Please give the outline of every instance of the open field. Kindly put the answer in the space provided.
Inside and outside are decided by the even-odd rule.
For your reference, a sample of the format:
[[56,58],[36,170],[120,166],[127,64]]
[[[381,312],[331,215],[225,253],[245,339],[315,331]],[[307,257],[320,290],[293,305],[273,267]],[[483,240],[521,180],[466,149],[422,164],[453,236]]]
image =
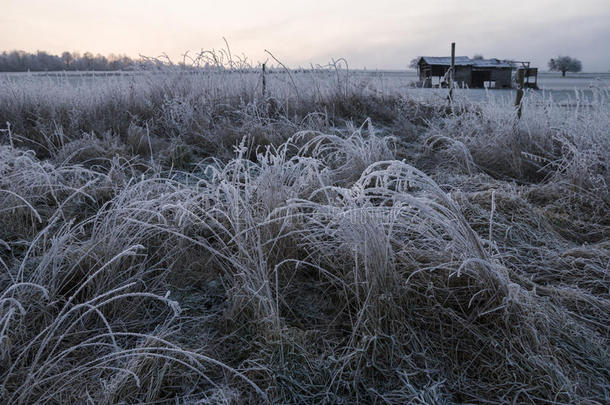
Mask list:
[[519,121],[510,91],[473,97],[469,90],[456,90],[456,99],[448,105],[445,90],[410,89],[401,74],[336,71],[274,73],[267,76],[264,97],[260,74],[228,71],[211,74],[190,74],[170,69],[162,73],[74,79],[25,75],[0,78],[0,402],[15,404],[48,403],[122,403],[237,404],[245,403],[428,404],[477,403],[605,404],[610,402],[610,88],[607,79],[579,81],[578,91],[561,89],[555,76],[540,79],[557,93],[528,92]]
[[[538,78],[539,90],[526,90],[526,96],[544,100],[551,100],[556,103],[571,104],[578,102],[590,103],[596,93],[595,88],[610,88],[610,73],[585,73],[569,74],[566,78],[557,73],[541,72]],[[343,80],[387,94],[397,95],[405,97],[436,101],[447,97],[447,89],[416,89],[411,85],[419,80],[415,71],[367,70],[340,71]],[[18,83],[22,81],[57,81],[78,86],[111,80],[131,80],[135,77],[147,74],[140,71],[124,72],[68,72],[0,73],[0,79]],[[331,69],[293,70],[292,76],[303,85],[308,82],[315,86],[334,84],[337,80],[337,72]],[[474,101],[486,101],[491,98],[506,101],[515,100],[515,90],[497,89],[492,90],[476,89],[457,89],[459,96]],[[230,70],[215,74],[224,77],[238,75],[243,77],[248,75],[253,81],[260,80],[260,69],[248,68],[247,72]],[[272,80],[284,82],[288,79],[283,69],[275,69],[267,76]]]

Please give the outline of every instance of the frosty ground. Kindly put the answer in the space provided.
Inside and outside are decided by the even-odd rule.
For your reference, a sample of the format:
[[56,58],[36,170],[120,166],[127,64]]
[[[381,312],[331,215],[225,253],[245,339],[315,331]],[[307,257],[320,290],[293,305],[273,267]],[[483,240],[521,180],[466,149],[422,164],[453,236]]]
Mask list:
[[590,102],[561,104],[535,95],[527,96],[520,121],[510,100],[471,101],[458,91],[452,103],[441,96],[424,99],[337,67],[309,72],[277,71],[268,75],[263,96],[261,74],[230,67],[213,73],[171,70],[75,83],[63,78],[0,81],[0,401],[7,403],[379,403],[608,403],[610,399],[610,214],[610,89],[604,85],[592,88]]

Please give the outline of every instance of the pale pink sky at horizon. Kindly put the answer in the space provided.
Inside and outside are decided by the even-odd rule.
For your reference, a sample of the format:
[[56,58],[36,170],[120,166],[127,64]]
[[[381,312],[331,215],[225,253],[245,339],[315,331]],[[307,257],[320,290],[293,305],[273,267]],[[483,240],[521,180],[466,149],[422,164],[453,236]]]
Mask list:
[[57,54],[65,50],[97,53],[157,56],[164,52],[177,61],[185,51],[195,52],[224,47],[223,37],[227,38],[233,54],[246,55],[252,62],[265,61],[268,57],[263,50],[268,49],[290,67],[327,63],[330,59],[345,58],[353,68],[386,69],[404,69],[413,57],[420,55],[448,55],[451,41],[457,42],[457,54],[471,56],[478,52],[488,57],[527,60],[544,69],[549,58],[559,54],[577,57],[582,61],[585,71],[610,71],[610,0],[551,1],[543,0],[518,3],[494,0],[430,0],[426,2],[405,0],[337,0],[333,1],[269,0],[261,2],[237,0],[223,2],[186,0],[163,1],[113,0],[100,1],[36,0],[0,0],[0,51],[18,49],[29,51],[43,50]]

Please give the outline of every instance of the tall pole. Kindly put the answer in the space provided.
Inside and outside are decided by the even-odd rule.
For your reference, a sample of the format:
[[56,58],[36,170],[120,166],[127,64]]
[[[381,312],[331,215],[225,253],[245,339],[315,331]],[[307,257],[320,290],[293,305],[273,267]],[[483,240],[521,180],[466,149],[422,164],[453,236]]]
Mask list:
[[455,44],[454,41],[451,45],[451,63],[449,81],[449,99],[450,103],[452,101],[453,91],[454,73],[455,69]]

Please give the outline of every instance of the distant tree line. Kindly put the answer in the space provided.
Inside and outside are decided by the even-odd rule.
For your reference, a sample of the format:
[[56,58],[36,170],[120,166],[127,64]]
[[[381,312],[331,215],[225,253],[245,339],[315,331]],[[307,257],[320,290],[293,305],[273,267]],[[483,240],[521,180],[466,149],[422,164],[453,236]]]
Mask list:
[[132,69],[139,63],[124,55],[115,55],[111,54],[107,57],[100,54],[95,55],[89,52],[81,54],[77,52],[64,52],[60,55],[53,55],[43,51],[39,51],[33,53],[17,50],[9,52],[5,51],[0,54],[0,72],[52,71],[104,71],[127,70]]

